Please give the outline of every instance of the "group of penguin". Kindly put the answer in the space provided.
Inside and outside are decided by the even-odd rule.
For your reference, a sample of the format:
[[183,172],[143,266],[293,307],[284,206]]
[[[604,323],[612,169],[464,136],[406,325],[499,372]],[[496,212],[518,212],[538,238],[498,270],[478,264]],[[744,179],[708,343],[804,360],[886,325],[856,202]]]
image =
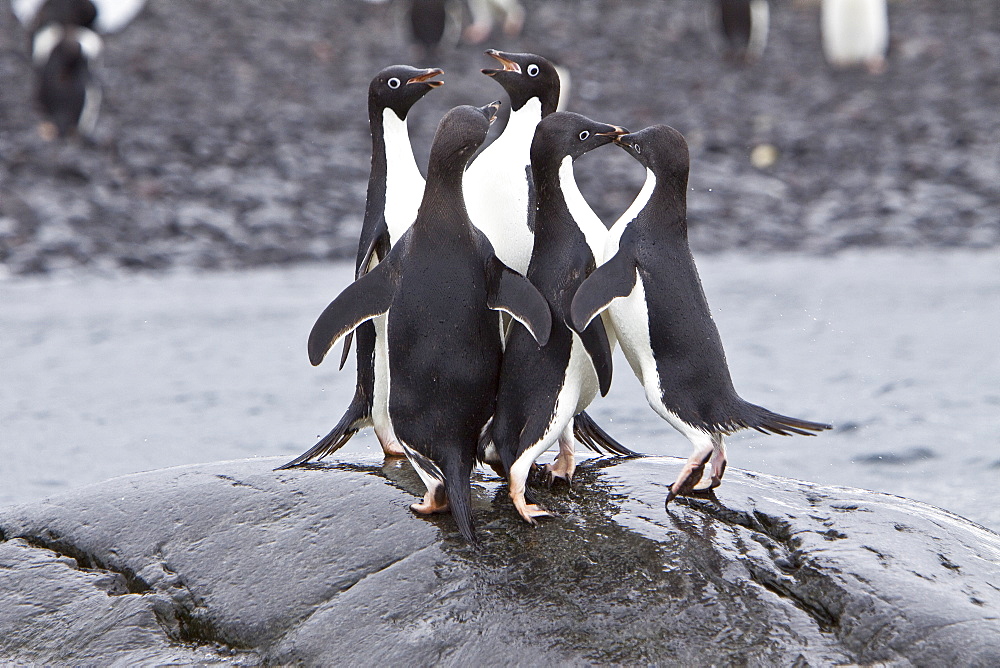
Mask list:
[[[330,455],[364,427],[372,426],[386,456],[406,456],[427,487],[424,499],[410,508],[421,515],[450,510],[463,537],[474,542],[470,477],[476,463],[486,463],[507,479],[514,507],[528,523],[550,513],[535,502],[525,482],[537,457],[558,442],[559,455],[546,469],[550,480],[573,480],[575,438],[594,449],[634,455],[609,436],[584,412],[599,392],[606,396],[612,381],[612,350],[619,343],[653,410],[692,442],[693,450],[666,498],[718,487],[726,469],[725,435],[744,428],[778,434],[812,434],[830,425],[783,416],[742,400],[736,392],[687,240],[686,199],[689,159],[684,137],[670,126],[658,125],[635,132],[556,109],[560,94],[559,73],[549,60],[534,54],[488,51],[500,66],[481,71],[502,85],[510,100],[510,118],[501,135],[478,154],[501,103],[457,107],[444,114],[435,133],[424,180],[414,158],[407,128],[407,112],[428,92],[441,85],[442,70],[392,66],[376,74],[367,91],[373,151],[366,207],[356,262],[356,278],[319,316],[308,337],[309,360],[316,366],[338,342],[345,341],[342,365],[355,338],[357,377],[355,395],[340,422],[310,450],[280,468],[286,469]],[[638,197],[609,230],[590,208],[574,181],[573,162],[587,152],[614,142],[644,166],[647,176]]]
[[[821,3],[820,30],[824,55],[829,63],[836,67],[850,67],[863,64],[871,73],[880,73],[885,67],[885,57],[889,42],[889,30],[887,0],[817,0]],[[760,57],[766,45],[769,26],[769,0],[717,0],[715,9],[721,31],[726,44],[727,54],[732,60],[746,62],[754,61]]]

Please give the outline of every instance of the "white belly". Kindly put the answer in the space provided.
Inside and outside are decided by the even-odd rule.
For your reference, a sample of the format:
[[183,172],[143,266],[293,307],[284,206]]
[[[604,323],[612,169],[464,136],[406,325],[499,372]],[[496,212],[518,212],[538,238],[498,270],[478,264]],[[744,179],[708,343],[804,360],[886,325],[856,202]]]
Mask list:
[[374,376],[372,406],[372,418],[374,429],[384,448],[397,441],[388,411],[388,401],[390,386],[390,374],[389,367],[387,325],[388,314],[376,317],[372,320],[376,330],[376,343],[374,353]]
[[823,0],[821,19],[821,29],[825,56],[831,64],[843,66],[862,63],[884,57],[888,44],[888,20],[886,0]]

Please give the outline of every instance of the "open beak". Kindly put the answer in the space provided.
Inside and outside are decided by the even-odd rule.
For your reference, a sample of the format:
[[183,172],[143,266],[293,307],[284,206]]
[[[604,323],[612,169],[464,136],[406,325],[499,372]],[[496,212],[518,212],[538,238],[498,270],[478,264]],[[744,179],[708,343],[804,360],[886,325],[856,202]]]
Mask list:
[[521,73],[520,65],[514,61],[505,57],[502,52],[492,49],[485,51],[485,54],[490,56],[497,60],[502,65],[502,69],[481,69],[482,73],[488,76],[494,76],[500,72],[512,72]]
[[407,84],[419,83],[423,83],[433,88],[443,85],[444,81],[432,81],[432,78],[443,74],[443,70],[435,68],[425,70],[419,75],[413,77],[406,81]]
[[495,121],[497,113],[501,106],[501,101],[497,100],[481,108],[481,109],[491,125]]

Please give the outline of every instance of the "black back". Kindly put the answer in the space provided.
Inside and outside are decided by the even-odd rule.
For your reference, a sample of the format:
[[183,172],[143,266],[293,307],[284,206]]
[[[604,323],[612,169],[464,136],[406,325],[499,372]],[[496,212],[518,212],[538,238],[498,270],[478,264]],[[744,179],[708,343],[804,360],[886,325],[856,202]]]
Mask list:
[[721,30],[729,48],[734,52],[741,52],[747,48],[751,33],[751,17],[750,0],[719,0],[719,16]]
[[[535,240],[527,277],[547,301],[552,313],[553,325],[548,343],[541,348],[524,328],[511,328],[505,348],[492,438],[506,470],[527,447],[541,438],[551,419],[557,396],[564,382],[574,336],[569,326],[571,301],[578,287],[596,267],[596,261],[583,233],[573,218],[564,196],[559,171],[566,158],[575,159],[595,148],[612,142],[615,135],[623,132],[620,128],[594,121],[575,113],[557,112],[545,117],[537,126],[531,149],[531,166],[536,195],[536,208],[534,212]],[[598,318],[581,335],[599,370],[603,394],[611,382],[611,349],[603,324]]]
[[498,69],[483,68],[482,73],[492,77],[502,86],[509,96],[512,110],[516,111],[522,108],[530,99],[537,97],[541,102],[543,117],[556,111],[560,94],[560,82],[558,72],[550,61],[538,55],[527,53],[515,53],[503,52],[491,49],[485,52],[503,65]]
[[61,136],[67,136],[76,131],[85,103],[87,88],[91,76],[87,59],[78,40],[68,31],[51,51],[48,59],[38,72],[38,84],[37,99],[43,111],[56,126]]
[[720,335],[712,317],[688,243],[686,213],[686,194],[689,166],[688,149],[683,136],[671,127],[659,125],[620,138],[619,143],[654,174],[656,182],[651,198],[622,235],[619,252],[632,256],[645,287],[652,347],[665,405],[685,421],[698,427],[711,428],[729,424],[742,410],[743,403],[734,390]]
[[448,0],[411,0],[409,14],[411,31],[414,41],[423,47],[426,52],[432,52],[440,42],[444,34],[447,22],[447,8]]

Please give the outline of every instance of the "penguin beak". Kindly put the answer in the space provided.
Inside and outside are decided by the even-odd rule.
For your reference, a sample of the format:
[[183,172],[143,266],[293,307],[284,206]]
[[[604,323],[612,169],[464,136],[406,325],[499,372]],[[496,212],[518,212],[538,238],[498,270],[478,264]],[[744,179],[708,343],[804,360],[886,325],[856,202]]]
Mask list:
[[495,121],[497,113],[501,105],[501,101],[497,100],[480,108],[484,115],[488,120],[491,125]]
[[435,68],[425,70],[419,75],[413,77],[407,80],[406,84],[423,83],[433,88],[443,85],[444,81],[431,81],[432,78],[444,74],[443,70]]
[[624,148],[628,148],[630,144],[629,140],[632,134],[626,132],[621,134],[614,137],[614,142]]
[[597,133],[598,135],[611,137],[617,142],[619,137],[629,134],[628,130],[619,126],[613,126],[612,125],[613,129],[607,132]]
[[510,72],[521,73],[521,69],[519,64],[505,56],[502,52],[492,49],[485,51],[485,54],[490,56],[497,60],[502,65],[502,69],[482,69],[481,72],[488,76],[494,76],[501,72]]

